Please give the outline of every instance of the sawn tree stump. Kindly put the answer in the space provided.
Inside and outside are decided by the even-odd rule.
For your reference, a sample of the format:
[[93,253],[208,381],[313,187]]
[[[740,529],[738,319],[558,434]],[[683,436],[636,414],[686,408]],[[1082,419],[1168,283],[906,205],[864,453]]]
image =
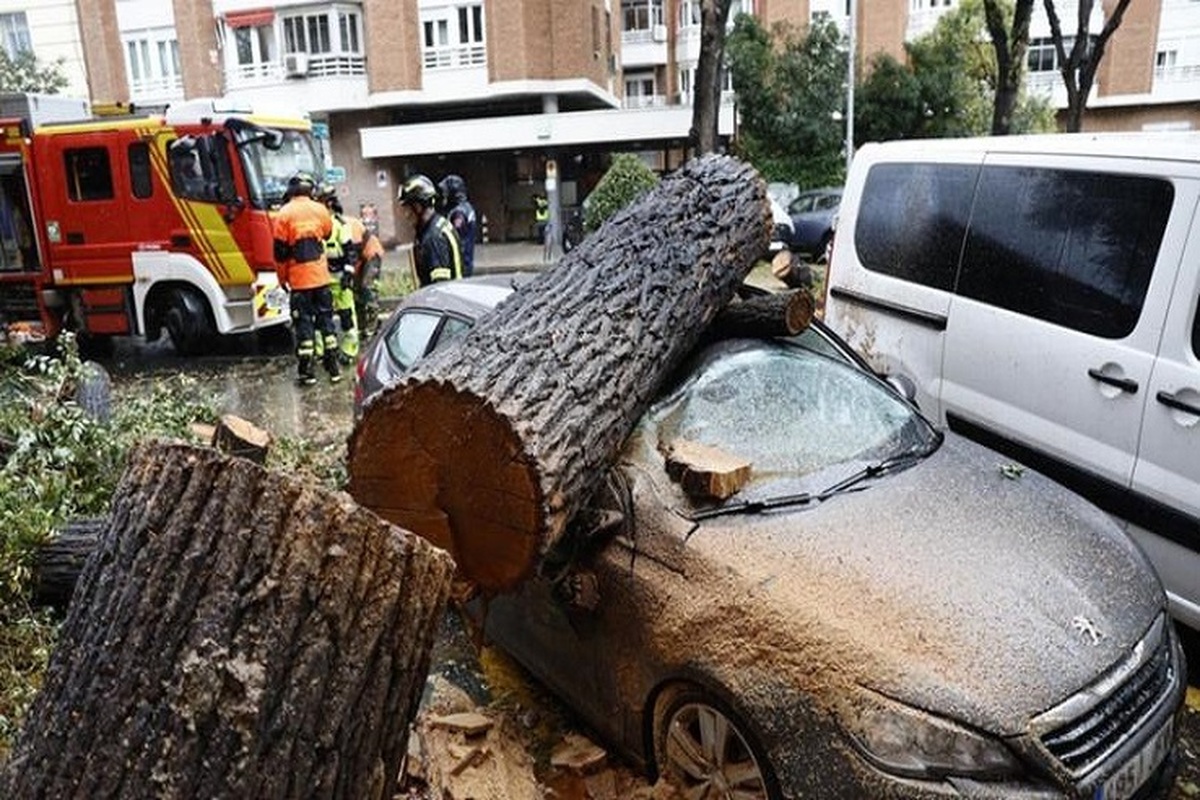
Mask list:
[[338,495],[267,471],[252,462],[185,445],[144,444],[132,454],[113,501],[111,520],[85,567],[42,687],[0,779],[0,796],[11,798],[193,798],[207,800],[298,798],[391,798],[428,667],[430,650],[448,595],[454,565],[446,554]]
[[504,591],[520,583],[586,500],[670,371],[681,362],[769,245],[771,218],[764,184],[753,169],[729,157],[708,155],[690,162],[611,219],[551,268],[513,294],[465,335],[418,362],[407,376],[369,401],[349,441],[349,491],[363,505],[451,551],[463,576],[487,591]]

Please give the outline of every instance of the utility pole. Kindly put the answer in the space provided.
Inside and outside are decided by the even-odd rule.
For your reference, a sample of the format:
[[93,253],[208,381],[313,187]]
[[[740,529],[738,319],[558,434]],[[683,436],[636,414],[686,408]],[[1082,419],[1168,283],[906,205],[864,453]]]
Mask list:
[[848,59],[847,82],[846,127],[846,139],[845,143],[846,157],[846,169],[848,175],[854,151],[854,108],[857,19],[857,0],[847,0],[848,32]]

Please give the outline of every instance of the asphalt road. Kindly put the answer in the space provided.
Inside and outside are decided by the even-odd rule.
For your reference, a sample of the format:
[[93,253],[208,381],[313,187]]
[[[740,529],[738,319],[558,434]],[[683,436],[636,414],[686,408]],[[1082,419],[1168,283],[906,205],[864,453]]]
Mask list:
[[[168,343],[147,344],[134,341],[119,342],[112,357],[101,360],[116,384],[183,372],[196,381],[196,392],[213,398],[223,412],[235,413],[278,436],[302,436],[328,447],[343,446],[353,426],[353,377],[349,370],[341,382],[333,385],[323,378],[315,387],[300,387],[295,384],[295,361],[284,342],[246,337],[227,343],[219,352],[202,358],[184,359],[177,357]],[[1189,676],[1188,702],[1181,726],[1178,751],[1179,771],[1175,785],[1167,800],[1200,799],[1200,635],[1185,632],[1184,643],[1189,663],[1195,665]],[[472,695],[481,692],[484,679],[464,655],[461,646],[435,648],[433,670],[455,683],[470,686]],[[528,695],[542,698],[543,703],[554,704],[542,691],[534,689]],[[564,710],[556,708],[543,711],[550,716],[561,717]],[[504,680],[525,680],[519,675]]]

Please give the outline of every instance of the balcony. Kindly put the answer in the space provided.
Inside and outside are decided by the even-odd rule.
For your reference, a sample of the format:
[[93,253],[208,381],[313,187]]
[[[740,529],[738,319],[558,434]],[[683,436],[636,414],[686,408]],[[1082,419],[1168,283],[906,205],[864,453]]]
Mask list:
[[231,97],[253,101],[257,99],[268,100],[284,88],[293,90],[302,85],[303,90],[296,95],[298,101],[308,112],[321,112],[355,107],[365,102],[368,92],[365,57],[353,54],[320,54],[292,53],[275,60],[236,65],[225,70],[226,94]]
[[668,97],[664,95],[659,95],[654,95],[626,96],[623,100],[622,107],[626,109],[650,108],[664,106],[668,104]]
[[133,104],[141,106],[152,106],[161,105],[184,99],[184,93],[182,77],[175,75],[131,80],[129,84],[130,94],[130,100]]
[[656,25],[651,28],[629,30],[622,32],[621,47],[621,63],[624,68],[664,65],[668,63],[667,37],[668,33],[665,25]]

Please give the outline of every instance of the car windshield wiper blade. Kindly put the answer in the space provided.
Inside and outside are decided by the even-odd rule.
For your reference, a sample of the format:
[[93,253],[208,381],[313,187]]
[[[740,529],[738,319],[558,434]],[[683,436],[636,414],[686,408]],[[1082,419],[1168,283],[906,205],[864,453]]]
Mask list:
[[848,491],[864,481],[910,465],[925,458],[936,450],[941,441],[939,436],[931,444],[909,450],[870,464],[844,478],[817,494],[803,493],[784,495],[758,500],[743,500],[716,507],[696,511],[683,515],[694,522],[721,516],[737,514],[755,514],[777,509],[804,505],[825,500],[829,497]]
[[725,515],[759,513],[774,509],[800,505],[804,505],[818,498],[810,493],[789,494],[760,500],[742,500],[724,505],[688,513],[683,515],[693,521],[697,521]]

